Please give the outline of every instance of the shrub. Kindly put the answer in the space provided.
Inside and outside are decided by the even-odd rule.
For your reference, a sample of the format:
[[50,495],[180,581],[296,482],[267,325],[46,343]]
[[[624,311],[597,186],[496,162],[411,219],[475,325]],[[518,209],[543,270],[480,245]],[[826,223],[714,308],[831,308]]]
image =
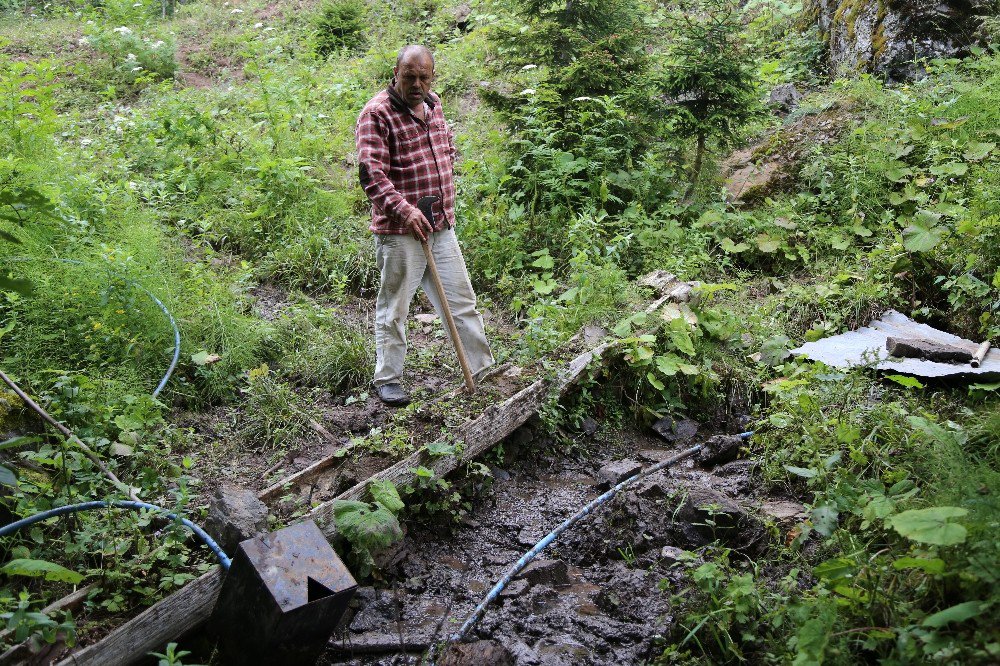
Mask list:
[[123,82],[133,84],[173,78],[177,65],[175,58],[175,43],[169,39],[152,39],[140,36],[127,26],[121,26],[110,30],[101,28],[86,37],[92,47],[109,57],[113,69]]
[[360,0],[328,0],[320,8],[314,20],[314,42],[316,52],[323,57],[339,51],[355,49],[365,43],[365,34],[368,29],[365,4]]

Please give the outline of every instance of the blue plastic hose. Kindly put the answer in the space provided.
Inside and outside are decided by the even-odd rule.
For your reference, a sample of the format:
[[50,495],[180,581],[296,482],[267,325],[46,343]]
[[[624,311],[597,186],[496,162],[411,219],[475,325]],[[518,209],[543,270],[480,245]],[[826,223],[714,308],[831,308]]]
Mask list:
[[[144,292],[164,313],[168,319],[174,334],[174,347],[171,361],[166,372],[152,393],[152,397],[156,398],[164,388],[176,367],[179,359],[181,344],[181,338],[179,329],[174,318],[162,301],[143,286],[135,281],[128,278],[121,278],[128,284]],[[87,265],[82,261],[72,259],[53,257],[37,257],[15,256],[13,257],[0,257],[3,260],[13,262],[51,261],[76,265]]]
[[[490,603],[494,601],[516,575],[563,532],[613,497],[620,491],[637,480],[673,465],[701,451],[704,445],[698,444],[633,475],[619,483],[589,503],[538,542],[515,563],[490,591],[456,633],[449,637],[448,643],[461,641],[472,627],[481,619]],[[754,433],[752,431],[738,434],[740,438],[747,439]]]
[[209,547],[218,559],[223,569],[228,570],[232,561],[215,540],[200,527],[189,520],[158,506],[139,501],[91,501],[63,506],[30,516],[4,526],[0,528],[0,537],[6,537],[23,528],[53,517],[91,510],[110,507],[126,509],[155,511],[172,520],[177,520],[190,529]]

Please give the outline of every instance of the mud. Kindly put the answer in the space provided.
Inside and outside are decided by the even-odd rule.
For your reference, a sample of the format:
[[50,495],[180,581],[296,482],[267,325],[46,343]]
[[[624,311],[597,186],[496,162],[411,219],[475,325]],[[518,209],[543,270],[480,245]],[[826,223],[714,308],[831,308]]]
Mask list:
[[[675,619],[670,595],[683,585],[683,576],[676,563],[681,550],[693,550],[717,540],[752,557],[760,551],[766,530],[748,507],[752,468],[738,460],[715,470],[700,469],[689,460],[671,471],[653,475],[634,485],[560,537],[507,587],[467,638],[475,646],[463,650],[480,657],[449,656],[449,663],[514,663],[524,665],[639,663],[659,654],[658,636],[666,635]],[[591,439],[592,454],[578,458],[542,454],[551,444],[519,430],[506,442],[507,466],[492,467],[494,481],[456,530],[412,525],[376,586],[363,588],[320,664],[381,664],[417,662],[422,649],[454,632],[488,591],[525,551],[601,492],[600,469],[630,458],[648,464],[683,450],[646,435],[632,432],[618,447]],[[511,462],[511,448],[521,449],[516,462]]]

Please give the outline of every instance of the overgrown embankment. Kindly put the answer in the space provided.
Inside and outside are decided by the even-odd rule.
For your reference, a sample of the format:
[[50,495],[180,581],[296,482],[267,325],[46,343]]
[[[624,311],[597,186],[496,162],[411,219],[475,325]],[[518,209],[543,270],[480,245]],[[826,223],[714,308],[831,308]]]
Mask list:
[[[757,434],[745,455],[761,463],[756,483],[802,499],[809,515],[795,529],[775,534],[770,552],[748,558],[711,543],[680,563],[694,587],[653,658],[663,661],[995,661],[997,466],[996,385],[948,386],[832,370],[786,357],[794,344],[849,330],[890,307],[973,340],[996,338],[1000,260],[996,242],[1000,196],[1000,60],[989,45],[968,60],[927,60],[923,80],[890,87],[870,77],[829,81],[820,34],[803,26],[796,2],[702,0],[659,7],[623,0],[543,6],[529,0],[480,4],[331,1],[319,3],[107,3],[7,9],[0,31],[0,240],[5,260],[0,285],[0,364],[148,498],[198,516],[206,509],[201,479],[248,479],[235,460],[272,481],[310,462],[316,448],[310,418],[379,459],[409,454],[416,440],[364,407],[372,353],[369,323],[375,277],[365,200],[355,181],[352,127],[359,108],[387,82],[397,47],[418,41],[435,47],[439,91],[460,146],[459,230],[499,359],[529,366],[589,323],[607,326],[625,352],[608,377],[543,412],[552,433],[569,432],[589,415],[604,428],[671,415],[711,422],[750,411]],[[17,638],[72,642],[74,626],[88,638],[190,580],[209,560],[173,529],[156,534],[148,520],[98,514],[45,526],[3,544],[6,568],[0,601]],[[20,515],[111,492],[87,458],[42,428],[2,393],[4,512]],[[716,166],[733,145],[760,140],[752,159],[789,158],[784,180],[744,203],[725,200]],[[695,303],[671,307],[665,317],[622,317],[637,300],[634,279],[654,268],[704,283]],[[445,381],[451,361],[435,322],[415,324],[411,371],[424,400]],[[71,621],[32,614],[82,576],[96,585]],[[162,313],[135,284],[159,296],[183,332],[179,365],[158,401],[149,396],[173,354],[171,331]],[[768,87],[791,82],[808,94],[779,114],[761,102]],[[450,522],[468,509],[449,493],[442,514]],[[834,122],[822,142],[793,132]]]

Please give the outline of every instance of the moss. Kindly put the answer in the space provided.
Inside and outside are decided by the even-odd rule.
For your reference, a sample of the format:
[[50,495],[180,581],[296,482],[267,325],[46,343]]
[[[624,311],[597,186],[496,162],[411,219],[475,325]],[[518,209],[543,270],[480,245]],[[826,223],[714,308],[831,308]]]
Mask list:
[[888,13],[888,9],[884,0],[879,0],[875,28],[872,39],[872,45],[873,49],[872,58],[873,63],[878,61],[884,54],[888,43],[888,39],[885,33],[884,21]]
[[845,25],[846,31],[846,35],[849,40],[853,40],[856,33],[856,21],[865,5],[865,0],[842,0],[834,14],[833,23]]

